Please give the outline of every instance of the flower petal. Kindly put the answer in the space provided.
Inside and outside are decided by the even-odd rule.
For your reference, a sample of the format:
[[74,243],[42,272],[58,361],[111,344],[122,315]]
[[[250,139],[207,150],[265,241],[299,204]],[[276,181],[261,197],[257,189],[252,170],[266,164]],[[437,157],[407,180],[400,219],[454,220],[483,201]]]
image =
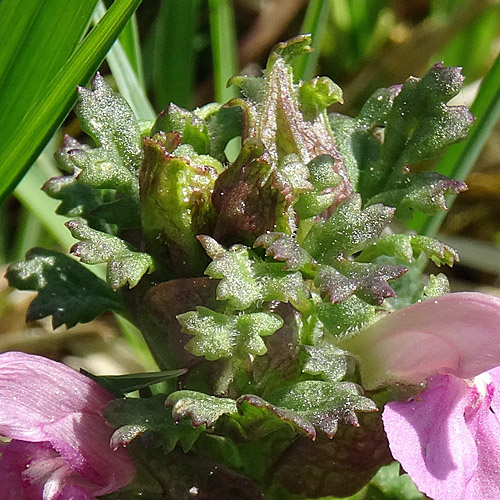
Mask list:
[[72,413],[98,413],[114,397],[94,381],[80,373],[66,366],[43,357],[17,352],[0,353],[0,409],[2,417],[0,421],[0,433],[15,439],[37,442],[47,440],[45,426]]
[[469,482],[473,478],[477,468],[478,460],[474,439],[464,419],[464,411],[473,399],[473,392],[466,382],[451,375],[439,375],[429,380],[427,388],[420,394],[408,402],[400,402],[388,403],[385,407],[382,417],[390,448],[394,458],[398,460],[420,490],[435,500],[473,499],[464,496]]
[[[471,388],[475,397],[475,404],[467,408],[465,414],[465,421],[474,440],[477,448],[478,462],[476,473],[468,485],[465,500],[500,500],[500,424],[497,414],[489,410],[491,403],[495,396],[498,400],[500,388],[500,384],[496,386],[490,376],[490,382],[486,387],[486,394],[480,394],[477,387]],[[488,373],[484,374],[489,377]]]
[[52,449],[49,443],[32,443],[14,440],[9,443],[0,443],[0,477],[2,478],[3,486],[0,491],[0,500],[38,500],[42,499],[43,484],[32,482],[24,477],[24,473],[28,472],[32,463],[51,460],[58,455]]
[[472,378],[481,373],[500,365],[500,299],[485,294],[469,292],[445,295],[409,306],[389,314],[371,325],[357,335],[340,342],[340,346],[350,351],[359,358],[363,387],[369,390],[396,383],[415,385],[422,383],[429,377],[441,373],[449,373],[461,378]]
[[112,432],[101,414],[102,410],[113,396],[91,379],[61,364],[42,357],[15,352],[0,354],[0,434],[19,440],[38,442],[49,442],[54,450],[65,460],[70,468],[80,474],[89,484],[89,491],[96,495],[103,495],[115,491],[129,482],[134,477],[134,466],[124,449],[112,450],[109,444]]

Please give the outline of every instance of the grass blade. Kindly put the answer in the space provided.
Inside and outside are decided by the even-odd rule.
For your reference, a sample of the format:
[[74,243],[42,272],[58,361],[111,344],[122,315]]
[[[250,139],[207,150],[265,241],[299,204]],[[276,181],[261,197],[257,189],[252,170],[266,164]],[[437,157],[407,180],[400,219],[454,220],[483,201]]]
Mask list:
[[60,173],[52,163],[51,159],[47,153],[42,153],[35,163],[33,168],[29,170],[22,180],[15,189],[14,193],[16,197],[28,211],[36,216],[44,228],[66,252],[76,241],[64,225],[68,218],[54,213],[60,202],[47,196],[41,189],[42,186],[48,178],[60,175]]
[[210,26],[212,49],[214,76],[214,92],[216,101],[223,103],[238,95],[235,86],[227,87],[227,80],[238,73],[237,46],[234,13],[230,0],[209,0],[210,20]]
[[11,132],[16,125],[22,121],[30,107],[34,103],[43,99],[50,81],[70,56],[81,39],[88,25],[96,0],[85,2],[78,0],[47,0],[43,2],[36,0],[3,0],[0,4],[0,38],[2,49],[0,53],[0,146],[2,150],[8,147]]
[[0,188],[0,202],[7,196],[40,153],[50,138],[74,104],[76,99],[75,86],[86,84],[97,69],[115,40],[142,0],[115,0],[105,16],[90,32],[46,87],[44,87],[42,95],[32,104],[22,120],[15,126],[9,127],[7,140],[0,146],[0,177],[2,181]]
[[134,14],[124,28],[119,37],[119,41],[131,64],[141,86],[145,88],[142,55],[140,44],[136,15]]
[[320,48],[328,21],[329,5],[329,0],[310,0],[300,32],[301,34],[310,33],[312,36],[312,42],[313,52],[299,57],[294,65],[294,75],[297,80],[306,80],[311,79],[314,75],[316,66],[320,52]]
[[154,33],[154,41],[152,75],[152,81],[157,108],[162,109],[172,102],[182,107],[190,109],[192,106],[193,90],[195,74],[195,38],[197,34],[196,23],[200,7],[200,0],[163,0],[156,22]]

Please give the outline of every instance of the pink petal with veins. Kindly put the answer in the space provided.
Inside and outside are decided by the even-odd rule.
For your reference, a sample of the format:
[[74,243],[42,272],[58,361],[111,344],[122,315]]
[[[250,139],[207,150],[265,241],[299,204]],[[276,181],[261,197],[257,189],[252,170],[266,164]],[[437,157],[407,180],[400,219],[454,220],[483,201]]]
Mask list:
[[361,376],[364,388],[370,390],[396,383],[416,385],[437,374],[449,373],[461,378],[468,379],[500,365],[500,299],[489,295],[471,292],[446,294],[445,295],[409,306],[391,313],[361,331],[356,335],[340,342],[340,346],[352,352],[359,360]]
[[[84,480],[85,491],[89,491],[94,496],[107,494],[119,489],[128,483],[134,477],[134,466],[124,449],[112,450],[109,444],[113,430],[108,426],[102,415],[103,409],[114,397],[91,379],[62,364],[40,357],[18,352],[0,353],[0,434],[18,440],[39,443],[50,443],[52,449],[65,461],[70,472],[80,475]],[[61,469],[61,480],[67,482]],[[48,498],[58,498],[53,496],[44,495]]]

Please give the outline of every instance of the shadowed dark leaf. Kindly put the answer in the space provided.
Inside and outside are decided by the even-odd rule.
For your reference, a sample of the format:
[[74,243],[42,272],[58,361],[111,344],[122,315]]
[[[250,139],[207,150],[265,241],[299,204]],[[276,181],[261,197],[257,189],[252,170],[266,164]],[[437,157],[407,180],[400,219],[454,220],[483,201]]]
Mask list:
[[158,330],[164,333],[164,342],[168,344],[169,349],[178,361],[178,366],[184,366],[189,367],[200,362],[200,358],[190,353],[185,347],[192,336],[182,332],[181,326],[175,317],[194,309],[199,304],[214,310],[220,305],[215,297],[216,287],[219,281],[206,277],[200,278],[183,278],[167,281],[154,286],[147,292],[144,300],[147,310],[153,319]]
[[316,441],[305,438],[299,438],[291,444],[275,464],[271,480],[281,483],[288,492],[313,498],[328,496],[342,497],[352,495],[366,484],[382,465],[392,462],[392,458],[379,413],[360,414],[360,427],[341,426],[333,439],[319,435]]
[[69,328],[80,322],[84,323],[93,320],[106,310],[123,311],[124,307],[120,296],[112,291],[108,285],[83,266],[73,259],[59,252],[35,248],[26,253],[26,260],[12,264],[8,269],[6,275],[10,285],[21,290],[31,290],[38,291],[38,295],[32,302],[29,308],[27,317],[28,321],[34,321],[52,314],[54,328],[64,324]]

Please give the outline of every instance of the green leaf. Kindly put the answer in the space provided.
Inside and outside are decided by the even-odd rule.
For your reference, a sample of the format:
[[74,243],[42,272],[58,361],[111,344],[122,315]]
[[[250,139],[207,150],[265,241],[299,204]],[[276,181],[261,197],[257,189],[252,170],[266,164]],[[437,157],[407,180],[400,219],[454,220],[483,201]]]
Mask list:
[[312,160],[306,165],[309,172],[309,181],[313,188],[305,192],[301,193],[299,198],[294,205],[294,209],[298,214],[301,219],[306,219],[320,214],[336,206],[337,202],[337,197],[335,188],[341,183],[342,178],[334,169],[335,162],[334,158],[328,155],[319,155]]
[[342,253],[349,255],[365,248],[378,238],[382,231],[390,222],[394,213],[394,209],[379,204],[370,206],[363,210],[361,206],[361,197],[355,194],[337,208],[327,221],[319,221],[311,228],[302,245],[305,250],[320,262],[330,262]]
[[380,151],[380,156],[373,168],[365,173],[363,192],[367,192],[370,197],[390,186],[396,180],[404,176],[403,172],[405,165],[433,157],[448,145],[465,139],[468,130],[473,121],[471,113],[464,106],[446,106],[446,102],[458,93],[462,87],[464,79],[460,72],[460,68],[445,67],[441,64],[436,64],[422,79],[412,78],[407,80],[394,100],[392,107],[387,117],[387,123],[384,133],[384,143]]
[[[64,1],[51,0],[50,4],[33,1],[28,3],[11,0],[2,3],[1,41],[9,40],[10,50],[1,52],[7,56],[1,59],[3,69],[1,73],[9,78],[16,70],[23,74],[22,78],[11,79],[5,83],[1,93],[9,103],[15,103],[22,119],[8,112],[0,123],[3,135],[0,144],[0,174],[3,180],[0,190],[0,199],[4,199],[39,154],[73,105],[76,98],[74,90],[77,85],[86,84],[98,68],[112,44],[139,4],[141,0],[116,0],[100,23],[96,25],[74,51],[76,45],[88,24],[95,2]],[[20,89],[23,97],[14,98],[11,93],[12,89]],[[30,67],[26,59],[38,65],[36,70]],[[54,64],[48,71],[46,63],[55,60]],[[43,13],[44,18],[37,17],[37,12]],[[12,26],[20,28],[12,32]],[[0,109],[5,110],[6,106],[2,105]],[[25,55],[21,57],[20,48]]]
[[166,132],[175,132],[179,133],[183,144],[190,144],[197,154],[207,154],[209,151],[210,139],[207,125],[203,119],[199,117],[194,113],[180,107],[172,103],[159,114],[155,122],[151,131],[151,136],[161,131]]
[[[90,212],[102,202],[102,197],[97,190],[78,181],[79,168],[75,168],[71,175],[54,177],[45,182],[42,188],[49,197],[56,199],[61,200],[61,204],[57,208],[56,213],[72,217],[81,217],[87,220],[91,219]],[[64,148],[74,149],[75,144],[71,138],[66,138]]]
[[280,58],[285,64],[290,65],[299,56],[307,54],[312,51],[311,42],[311,34],[301,34],[286,41],[277,43],[272,49],[269,58],[268,57],[267,69],[272,68],[276,61]]
[[344,378],[354,373],[355,365],[355,359],[349,353],[329,344],[325,344],[317,347],[313,346],[303,346],[304,349],[308,356],[302,369],[303,373],[315,375],[321,375],[324,381],[329,382],[339,382]]
[[354,333],[374,321],[377,317],[375,307],[367,303],[355,296],[351,296],[350,298],[343,302],[335,304],[330,304],[324,303],[317,306],[318,317],[329,333],[336,337],[343,337]]
[[177,378],[186,373],[185,369],[158,372],[138,373],[110,376],[95,375],[81,368],[80,371],[97,382],[103,387],[118,397],[150,386],[170,379]]
[[276,260],[284,262],[282,270],[289,271],[293,271],[309,269],[313,261],[312,257],[298,244],[295,238],[290,235],[278,232],[268,232],[258,237],[254,243],[254,247],[264,247],[266,250],[266,256],[271,256]]
[[334,436],[340,424],[345,424],[357,427],[359,423],[355,411],[372,412],[377,410],[375,403],[362,395],[362,389],[354,383],[348,382],[335,383],[309,380],[297,383],[289,387],[281,389],[268,398],[273,405],[291,410],[323,432],[330,438]]
[[421,300],[426,300],[440,296],[450,292],[450,284],[446,275],[441,273],[437,275],[429,275],[429,282],[424,288],[421,295]]
[[166,406],[172,406],[172,417],[176,423],[186,418],[190,418],[194,428],[203,425],[210,429],[223,414],[230,414],[238,412],[235,400],[227,398],[220,398],[198,392],[186,390],[182,390],[170,394],[166,402]]
[[218,106],[208,105],[197,111],[198,115],[203,117],[207,124],[210,142],[210,155],[222,161],[226,160],[224,152],[227,145],[231,139],[241,135],[243,124],[243,116],[242,109],[238,106],[233,106],[229,105],[223,106]]
[[[283,271],[281,263],[266,262],[258,258],[249,248],[242,245],[234,245],[219,256],[215,257],[211,264],[207,268],[205,273],[213,278],[221,279],[217,289],[217,300],[228,300],[228,307],[232,309],[243,310],[249,307],[256,301],[265,301],[278,300],[282,302],[293,302],[298,303],[308,297],[308,291],[300,272],[291,272]],[[212,238],[203,235],[200,239],[205,247]]]
[[380,139],[377,135],[377,129],[387,124],[387,117],[392,107],[394,99],[400,91],[401,86],[394,86],[387,89],[383,88],[375,91],[366,102],[357,118],[352,118],[335,113],[329,115],[329,122],[334,139],[356,191],[359,191],[359,181],[361,176],[369,175],[370,169],[379,156],[381,147]]
[[276,315],[262,312],[233,316],[217,313],[205,307],[198,306],[195,311],[190,311],[177,317],[185,333],[195,336],[186,346],[189,351],[198,356],[203,356],[210,361],[225,358],[235,357],[245,359],[249,354],[258,355],[266,354],[267,349],[261,336],[271,335],[283,325],[282,319]]
[[105,311],[112,310],[119,312],[124,312],[124,306],[119,295],[113,292],[106,283],[73,259],[58,252],[38,248],[34,248],[27,253],[25,261],[14,263],[8,269],[6,275],[10,285],[21,290],[33,290],[39,293],[29,306],[27,321],[34,321],[52,314],[54,328],[64,324],[69,328],[80,322],[84,323],[92,320]]
[[96,144],[102,147],[107,156],[120,158],[123,165],[132,175],[138,171],[142,161],[142,155],[139,124],[129,105],[121,95],[113,91],[98,72],[93,80],[91,90],[83,87],[78,88],[79,100],[74,110],[80,120],[82,129],[95,140]]
[[327,77],[317,77],[310,81],[301,82],[299,89],[299,97],[303,113],[314,116],[321,112],[326,110],[328,107],[337,102],[343,103],[342,91],[340,87]]
[[410,477],[406,474],[402,473],[401,467],[398,462],[393,462],[392,464],[381,467],[375,476],[371,480],[366,493],[366,498],[380,498],[381,493],[384,499],[399,500],[423,500],[426,498],[424,494],[420,493]]
[[81,221],[73,220],[65,223],[72,235],[81,241],[72,246],[71,252],[81,258],[82,262],[89,264],[106,263],[107,267],[106,278],[111,287],[115,290],[128,283],[130,287],[136,286],[144,274],[153,270],[153,258],[148,254],[134,251],[129,245],[119,238],[93,229],[89,227]]
[[422,252],[434,262],[438,266],[445,264],[451,267],[456,262],[459,260],[457,252],[449,246],[444,244],[433,238],[420,235],[413,235],[397,234],[381,238],[371,246],[362,251],[356,261],[363,262],[369,262],[381,255],[393,256],[406,261],[410,262]]
[[245,439],[254,439],[263,438],[285,427],[290,427],[296,434],[297,432],[307,436],[311,439],[315,439],[316,433],[314,426],[308,420],[303,418],[297,412],[291,411],[285,408],[276,407],[258,396],[252,395],[245,395],[238,398],[237,403],[239,415],[229,417],[232,423],[236,423],[239,431]]
[[215,159],[197,155],[190,146],[180,146],[173,152],[169,152],[171,136],[162,132],[153,137],[144,139],[144,162],[140,172],[141,213],[142,223],[148,246],[158,262],[169,272],[179,276],[201,275],[208,262],[202,247],[196,237],[199,234],[212,232],[215,221],[215,211],[211,200],[214,183],[217,176],[217,170],[222,168]]
[[154,442],[161,444],[167,453],[172,451],[179,442],[184,452],[189,451],[204,430],[203,426],[195,428],[189,421],[176,423],[172,418],[171,411],[165,408],[165,394],[149,398],[125,398],[112,401],[104,410],[104,416],[111,426],[117,429],[111,437],[111,446],[115,448],[119,446],[125,446],[138,437],[149,433]]

